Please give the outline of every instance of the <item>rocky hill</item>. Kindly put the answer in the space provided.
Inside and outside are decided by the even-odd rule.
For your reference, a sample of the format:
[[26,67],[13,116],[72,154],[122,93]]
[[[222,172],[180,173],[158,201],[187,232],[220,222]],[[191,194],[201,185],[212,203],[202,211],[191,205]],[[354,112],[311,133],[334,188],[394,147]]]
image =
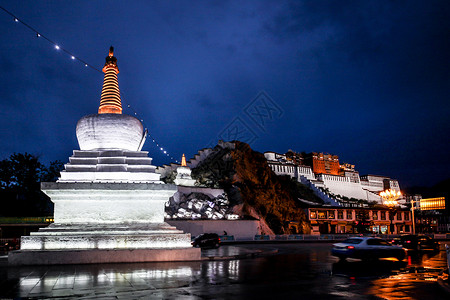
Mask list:
[[302,205],[298,198],[303,199],[320,204],[322,202],[309,188],[286,176],[277,176],[269,167],[263,154],[252,150],[248,144],[236,141],[217,145],[210,154],[197,165],[192,171],[192,176],[196,179],[199,186],[215,187],[224,189],[228,196],[229,201],[235,213],[245,217],[254,217],[266,222],[272,232],[280,234],[289,232],[289,224],[298,223],[298,232],[310,232],[310,226],[302,209]]

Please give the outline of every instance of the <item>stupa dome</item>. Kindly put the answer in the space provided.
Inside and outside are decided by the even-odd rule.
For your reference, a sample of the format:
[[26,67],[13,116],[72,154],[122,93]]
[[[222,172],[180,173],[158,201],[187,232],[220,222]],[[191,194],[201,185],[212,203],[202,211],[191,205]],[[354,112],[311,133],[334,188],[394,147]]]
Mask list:
[[86,115],[77,122],[76,133],[79,145],[81,150],[87,150],[116,149],[132,151],[140,151],[145,140],[145,136],[142,123],[137,118],[127,115],[122,114],[122,110],[120,93],[117,75],[119,72],[117,64],[117,60],[114,56],[114,49],[111,45],[108,55],[105,60],[105,64],[102,70],[105,73],[98,114]]
[[79,145],[81,150],[115,149],[119,149],[133,151],[140,151],[145,137],[144,135],[142,123],[136,118],[125,114],[91,114],[83,117],[77,122],[76,133]]

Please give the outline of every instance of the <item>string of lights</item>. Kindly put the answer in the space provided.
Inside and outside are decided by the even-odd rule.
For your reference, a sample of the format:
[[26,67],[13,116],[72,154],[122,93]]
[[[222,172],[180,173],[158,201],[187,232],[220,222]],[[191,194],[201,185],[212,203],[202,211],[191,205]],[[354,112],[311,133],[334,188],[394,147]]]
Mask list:
[[[169,157],[177,163],[179,163],[179,161],[169,154],[162,146],[151,134],[148,130],[148,128],[146,125],[144,120],[140,118],[137,112],[133,109],[131,105],[127,104],[127,106],[133,113],[143,124],[146,129],[145,130],[147,135],[149,136],[156,147],[158,149],[166,156]],[[121,91],[121,97],[123,100],[123,94]]]
[[[68,55],[71,60],[77,61],[83,64],[84,66],[103,74],[101,70],[90,64],[81,58],[52,40],[48,37],[33,27],[22,20],[4,7],[0,6],[1,11],[2,10],[12,17],[14,22],[19,23],[23,25],[31,31],[32,31],[37,38],[42,38],[53,46],[56,50],[61,51]],[[143,119],[138,116],[137,112],[133,108],[125,99],[121,91],[121,96],[122,100],[127,106],[134,114],[143,124],[145,128],[145,134],[149,136],[157,149],[164,155],[168,157],[178,163],[179,161],[169,154],[167,150],[152,136],[147,127]]]
[[13,18],[14,22],[19,23],[23,25],[33,32],[37,38],[41,38],[53,45],[53,46],[56,50],[60,50],[64,52],[73,60],[75,60],[81,63],[86,67],[89,67],[101,73],[101,70],[100,70],[89,64],[87,62],[73,54],[73,53],[64,48],[40,32],[38,31],[33,27],[26,23],[15,15],[3,7],[1,5],[0,8],[1,9]]

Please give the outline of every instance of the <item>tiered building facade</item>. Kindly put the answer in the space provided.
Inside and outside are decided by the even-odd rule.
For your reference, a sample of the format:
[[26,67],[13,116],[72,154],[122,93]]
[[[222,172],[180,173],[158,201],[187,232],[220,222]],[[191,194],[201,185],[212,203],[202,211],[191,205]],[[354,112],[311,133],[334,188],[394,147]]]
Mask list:
[[264,154],[271,169],[278,175],[288,175],[311,188],[324,202],[333,206],[342,206],[346,207],[355,206],[361,206],[361,202],[357,205],[358,200],[374,201],[381,204],[381,198],[378,193],[389,188],[399,191],[400,189],[398,181],[385,176],[373,175],[368,175],[360,176],[358,171],[355,170],[355,166],[347,163],[340,165],[338,155],[333,155],[313,152],[308,154],[304,153],[299,154],[290,150],[285,154],[281,154],[274,152],[265,152]]
[[310,234],[326,234],[349,233],[397,234],[412,233],[412,220],[411,213],[408,209],[393,211],[383,207],[371,208],[348,208],[326,207],[312,207],[305,210],[310,221],[312,230]]

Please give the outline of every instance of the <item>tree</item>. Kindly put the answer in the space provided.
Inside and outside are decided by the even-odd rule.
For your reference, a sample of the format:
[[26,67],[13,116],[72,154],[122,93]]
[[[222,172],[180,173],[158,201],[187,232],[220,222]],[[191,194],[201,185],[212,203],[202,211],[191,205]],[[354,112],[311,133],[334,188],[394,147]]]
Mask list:
[[47,167],[43,175],[42,180],[44,182],[54,182],[61,176],[60,173],[64,168],[64,163],[58,160],[50,162],[50,164],[48,168]]
[[49,198],[40,191],[40,182],[45,181],[56,181],[58,174],[64,165],[58,161],[52,162],[48,168],[40,162],[38,157],[27,153],[14,153],[7,159],[0,161],[0,194],[1,208],[0,215],[7,216],[38,216],[51,215],[53,212],[53,205]]

